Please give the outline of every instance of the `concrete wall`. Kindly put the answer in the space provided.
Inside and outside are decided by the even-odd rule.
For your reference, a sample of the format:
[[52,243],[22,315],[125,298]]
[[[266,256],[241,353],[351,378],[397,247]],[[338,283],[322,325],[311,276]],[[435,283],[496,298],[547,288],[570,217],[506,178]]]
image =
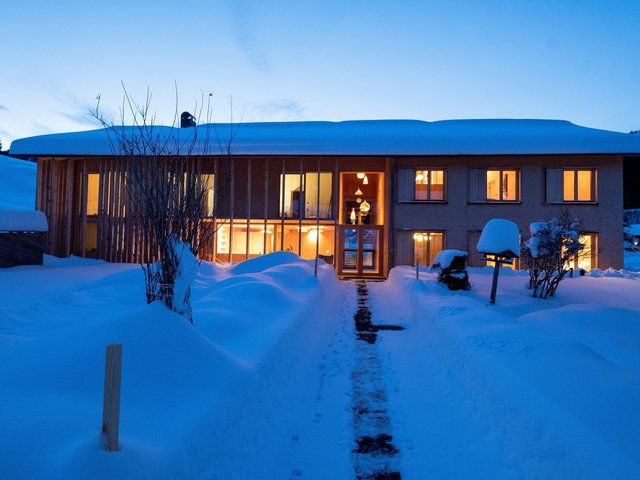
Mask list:
[[[490,218],[503,218],[516,222],[524,237],[528,236],[528,226],[531,222],[547,220],[567,209],[571,214],[581,218],[584,230],[597,233],[599,237],[598,267],[623,268],[622,236],[623,174],[621,156],[483,156],[467,157],[421,157],[396,159],[396,167],[441,168],[447,171],[447,200],[443,203],[428,203],[420,202],[400,203],[395,195],[393,221],[394,229],[438,230],[446,231],[446,248],[468,250],[468,232],[482,229]],[[549,204],[545,202],[545,168],[595,168],[597,173],[596,202],[587,204]],[[469,202],[469,168],[517,168],[520,172],[520,201],[516,203],[488,203],[478,204]]]

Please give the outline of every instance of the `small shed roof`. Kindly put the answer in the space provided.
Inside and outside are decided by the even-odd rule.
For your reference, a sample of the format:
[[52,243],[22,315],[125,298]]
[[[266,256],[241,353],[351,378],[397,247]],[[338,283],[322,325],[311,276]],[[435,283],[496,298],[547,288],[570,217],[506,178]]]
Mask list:
[[[556,120],[485,119],[481,120],[450,120],[430,122],[414,120],[371,120],[332,122],[302,122],[207,124],[185,129],[155,126],[151,135],[168,140],[174,151],[189,145],[196,134],[194,154],[219,154],[232,136],[231,149],[234,155],[495,155],[522,154],[640,154],[640,136],[579,126],[567,121]],[[11,144],[10,154],[22,156],[111,155],[113,142],[117,145],[117,135],[123,133],[129,137],[136,134],[138,127],[117,127],[110,136],[107,129],[45,135],[16,140]]]

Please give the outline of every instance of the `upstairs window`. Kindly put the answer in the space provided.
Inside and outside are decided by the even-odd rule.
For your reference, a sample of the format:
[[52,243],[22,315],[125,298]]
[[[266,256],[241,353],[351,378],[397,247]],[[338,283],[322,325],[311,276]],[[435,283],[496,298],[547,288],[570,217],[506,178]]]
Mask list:
[[297,219],[300,218],[317,218],[319,212],[319,218],[331,218],[332,182],[332,173],[321,172],[318,180],[318,173],[290,174],[281,175],[280,184],[280,215],[285,218]]
[[471,202],[516,202],[520,200],[519,171],[514,169],[470,169],[469,178],[469,197]]
[[440,201],[444,200],[444,170],[415,170],[415,192],[414,199],[417,201]]
[[571,203],[583,202],[587,203],[596,201],[596,171],[593,169],[546,169],[546,199],[547,203],[554,203],[573,202]]
[[424,169],[400,168],[398,171],[398,202],[442,202],[446,200],[446,174],[444,169]]

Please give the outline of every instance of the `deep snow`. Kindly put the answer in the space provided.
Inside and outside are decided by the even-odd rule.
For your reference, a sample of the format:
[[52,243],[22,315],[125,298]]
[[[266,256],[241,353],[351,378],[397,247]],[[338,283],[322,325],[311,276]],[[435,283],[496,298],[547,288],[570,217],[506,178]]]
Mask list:
[[[48,256],[44,266],[0,269],[0,399],[0,463],[5,478],[127,478],[288,479],[353,478],[354,439],[351,378],[356,344],[353,322],[357,302],[353,283],[337,281],[330,266],[322,266],[318,280],[313,277],[313,263],[282,251],[233,266],[202,263],[192,292],[195,327],[159,305],[145,305],[140,267],[73,258],[61,260]],[[416,282],[414,268],[395,268],[387,282],[369,284],[373,323],[401,324],[405,331],[379,332],[380,375],[387,390],[395,446],[403,479],[444,478],[639,478],[640,423],[635,412],[640,401],[640,302],[637,273],[608,271],[564,280],[555,299],[532,299],[526,289],[527,275],[505,270],[500,280],[496,305],[488,305],[492,268],[470,269],[471,291],[451,293],[435,281],[436,274],[424,271]],[[120,452],[108,454],[99,447],[105,345],[115,342],[124,344]]]

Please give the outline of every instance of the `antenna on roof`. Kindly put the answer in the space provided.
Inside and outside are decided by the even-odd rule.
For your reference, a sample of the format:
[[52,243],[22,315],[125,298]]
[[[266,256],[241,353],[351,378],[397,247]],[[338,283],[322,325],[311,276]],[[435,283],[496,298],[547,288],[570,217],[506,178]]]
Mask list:
[[186,111],[181,114],[181,128],[184,128],[195,127],[196,125],[195,117],[188,112]]

